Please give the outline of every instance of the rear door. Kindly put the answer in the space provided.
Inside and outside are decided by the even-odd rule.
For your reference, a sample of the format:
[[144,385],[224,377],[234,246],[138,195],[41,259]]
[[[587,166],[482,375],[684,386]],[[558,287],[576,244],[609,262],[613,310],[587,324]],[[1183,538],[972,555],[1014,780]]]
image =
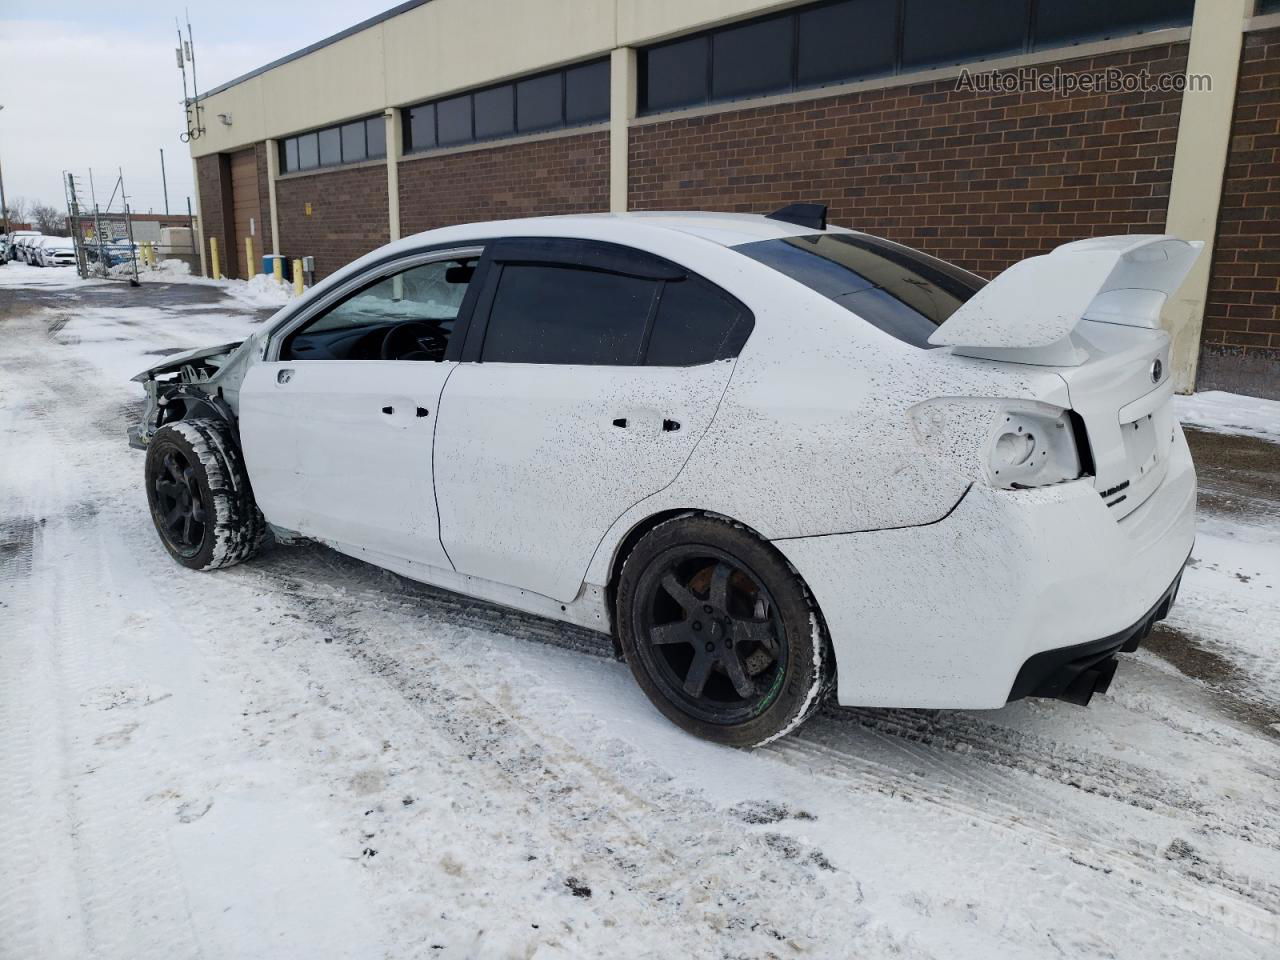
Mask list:
[[432,475],[432,439],[441,391],[456,362],[448,357],[449,346],[465,321],[465,295],[470,268],[465,265],[479,250],[434,253],[374,268],[272,341],[266,360],[251,367],[240,391],[240,422],[243,448],[259,505],[271,523],[376,559],[382,555],[445,568],[450,566],[440,544]]
[[673,481],[711,421],[753,320],[747,308],[708,282],[658,258],[627,248],[596,242],[539,239],[501,241],[491,247],[482,268],[476,311],[460,363],[445,386],[435,440],[435,481],[443,544],[457,571],[521,588],[565,602],[575,598],[593,553],[610,526],[628,508]]

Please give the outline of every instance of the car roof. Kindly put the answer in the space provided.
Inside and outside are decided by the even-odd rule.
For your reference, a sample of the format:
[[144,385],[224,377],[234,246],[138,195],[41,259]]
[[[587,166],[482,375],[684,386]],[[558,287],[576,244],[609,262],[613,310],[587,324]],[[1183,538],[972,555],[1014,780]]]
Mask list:
[[[773,219],[759,214],[689,211],[644,211],[639,212],[583,214],[526,218],[476,223],[443,228],[404,239],[407,245],[414,241],[442,239],[484,239],[492,237],[529,235],[553,236],[559,233],[573,237],[581,227],[596,236],[616,230],[617,240],[624,242],[634,229],[673,231],[693,236],[727,247],[763,240],[809,235],[816,232],[813,228]],[[829,227],[830,232],[849,232],[845,228]]]

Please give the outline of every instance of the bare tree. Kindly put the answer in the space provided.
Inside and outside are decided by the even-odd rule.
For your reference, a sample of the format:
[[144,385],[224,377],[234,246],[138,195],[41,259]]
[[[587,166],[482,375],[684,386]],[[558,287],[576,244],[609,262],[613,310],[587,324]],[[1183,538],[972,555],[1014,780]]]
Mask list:
[[29,204],[24,198],[19,197],[6,198],[8,219],[12,222],[21,223],[26,223]]
[[31,204],[28,212],[34,227],[47,235],[66,235],[66,216],[51,205],[36,202]]

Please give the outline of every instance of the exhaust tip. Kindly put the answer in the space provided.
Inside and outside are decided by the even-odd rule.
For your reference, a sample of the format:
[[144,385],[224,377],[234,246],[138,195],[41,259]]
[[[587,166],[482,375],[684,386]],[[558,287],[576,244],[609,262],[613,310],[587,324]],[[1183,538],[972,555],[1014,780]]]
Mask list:
[[1059,699],[1081,706],[1087,706],[1095,694],[1103,694],[1108,690],[1117,668],[1117,661],[1112,657],[1080,672],[1060,694]]

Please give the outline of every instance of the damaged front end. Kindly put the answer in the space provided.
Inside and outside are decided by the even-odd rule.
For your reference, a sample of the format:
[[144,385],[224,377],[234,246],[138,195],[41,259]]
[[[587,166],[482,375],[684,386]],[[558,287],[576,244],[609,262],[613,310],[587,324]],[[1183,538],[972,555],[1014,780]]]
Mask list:
[[246,353],[248,341],[223,344],[182,353],[138,374],[131,380],[143,384],[146,394],[142,420],[127,429],[130,447],[145,449],[156,431],[165,424],[196,416],[217,418],[235,424],[239,382],[242,377],[243,363],[237,362]]

